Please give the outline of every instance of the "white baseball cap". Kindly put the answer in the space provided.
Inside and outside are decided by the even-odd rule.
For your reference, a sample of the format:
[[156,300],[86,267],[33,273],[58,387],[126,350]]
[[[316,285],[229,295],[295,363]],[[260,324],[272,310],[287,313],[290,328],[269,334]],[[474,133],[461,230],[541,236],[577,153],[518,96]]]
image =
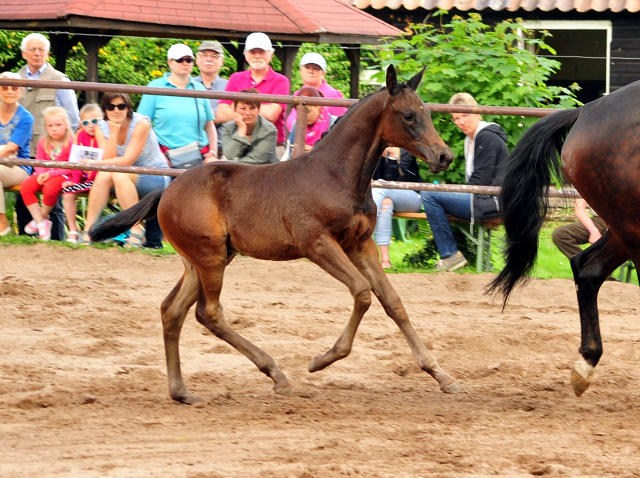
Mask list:
[[188,57],[195,58],[193,53],[190,47],[183,43],[179,43],[171,46],[167,53],[167,60],[176,60],[184,57]]
[[309,64],[315,64],[319,66],[322,70],[326,72],[327,66],[326,61],[321,54],[314,52],[311,52],[304,54],[300,62],[300,67]]
[[258,48],[267,51],[271,51],[272,48],[272,44],[269,38],[265,33],[259,32],[255,32],[250,34],[247,38],[245,42],[245,51],[249,51]]

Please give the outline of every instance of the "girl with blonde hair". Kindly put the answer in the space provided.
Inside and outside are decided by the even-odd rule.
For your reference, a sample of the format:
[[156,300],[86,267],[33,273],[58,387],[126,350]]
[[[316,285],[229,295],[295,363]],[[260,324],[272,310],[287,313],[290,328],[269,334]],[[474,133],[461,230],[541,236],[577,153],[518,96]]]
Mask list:
[[[35,166],[33,174],[24,181],[21,186],[21,196],[33,219],[24,229],[28,235],[37,235],[41,239],[46,241],[50,240],[52,223],[49,219],[49,214],[54,207],[61,191],[63,183],[71,179],[74,170],[41,167]],[[68,161],[73,139],[69,117],[65,109],[61,107],[55,106],[45,109],[44,116],[46,135],[42,137],[37,146],[36,160],[55,161]],[[43,198],[43,204],[41,209],[36,194],[41,191]]]

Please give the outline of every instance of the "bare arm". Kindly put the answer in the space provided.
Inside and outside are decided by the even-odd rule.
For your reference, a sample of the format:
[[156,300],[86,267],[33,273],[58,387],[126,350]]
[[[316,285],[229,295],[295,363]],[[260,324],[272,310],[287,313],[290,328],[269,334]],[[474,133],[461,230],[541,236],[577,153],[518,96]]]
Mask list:
[[588,230],[589,234],[589,242],[592,244],[596,242],[601,236],[600,232],[595,225],[592,219],[587,211],[587,202],[583,199],[576,199],[575,204],[575,214],[578,219],[583,226]]
[[7,142],[6,144],[0,146],[0,157],[5,157],[11,155],[19,150],[19,146],[15,143],[11,142]]
[[220,103],[218,106],[218,110],[216,116],[216,120],[215,120],[217,124],[224,123],[228,122],[233,120],[233,116],[234,112],[232,105],[224,103]]
[[217,132],[213,121],[207,121],[204,128],[208,138],[209,142],[209,147],[210,151],[204,155],[204,162],[206,163],[217,160],[217,152],[218,148],[217,139]]
[[124,155],[120,157],[117,156],[117,140],[118,132],[114,131],[119,125],[112,126],[110,121],[111,132],[104,149],[104,155],[105,159],[101,161],[89,160],[82,160],[83,163],[96,164],[110,164],[124,166],[131,166],[135,164],[143,149],[147,139],[150,129],[150,123],[145,119],[139,122],[134,129],[129,143],[126,148]]
[[280,117],[283,111],[282,106],[276,103],[262,103],[260,106],[260,110],[259,114],[266,119],[272,123],[275,123]]

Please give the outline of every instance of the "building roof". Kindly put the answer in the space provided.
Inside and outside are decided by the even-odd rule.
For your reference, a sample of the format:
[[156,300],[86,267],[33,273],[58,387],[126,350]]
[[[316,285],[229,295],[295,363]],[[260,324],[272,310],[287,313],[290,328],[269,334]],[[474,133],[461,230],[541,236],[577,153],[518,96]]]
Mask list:
[[135,34],[185,38],[208,38],[220,36],[242,39],[250,32],[261,31],[268,33],[273,40],[291,40],[336,43],[373,43],[381,36],[397,36],[402,31],[364,12],[342,0],[3,0],[0,10],[0,28],[27,30],[67,27],[71,32],[75,29],[108,29],[110,34],[129,35]]
[[404,8],[410,10],[421,8],[429,10],[441,9],[450,10],[455,9],[464,11],[473,10],[479,11],[490,9],[497,11],[505,10],[512,11],[522,10],[529,11],[539,10],[546,11],[557,10],[565,12],[570,11],[586,12],[590,10],[599,11],[609,11],[618,12],[623,11],[636,12],[640,10],[640,0],[345,0],[361,9],[370,7],[376,9],[388,8],[393,9]]

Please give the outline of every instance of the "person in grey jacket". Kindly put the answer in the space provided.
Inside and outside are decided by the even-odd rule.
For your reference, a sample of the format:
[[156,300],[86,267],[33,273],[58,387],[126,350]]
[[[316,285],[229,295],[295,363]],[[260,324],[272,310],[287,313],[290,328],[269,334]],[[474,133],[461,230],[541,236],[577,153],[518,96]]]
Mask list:
[[[260,102],[249,100],[238,100],[233,103],[234,120],[223,124],[222,131],[222,146],[226,160],[249,164],[266,164],[278,162],[276,151],[277,128],[270,122],[259,115],[260,107]],[[254,88],[241,91],[241,93],[260,93]]]
[[[448,215],[473,222],[496,218],[500,215],[497,196],[488,195],[476,195],[469,193],[449,193],[430,191],[424,191],[420,194],[441,260],[435,265],[439,270],[453,271],[465,266],[468,261],[458,249],[447,218]],[[452,120],[466,136],[464,146],[466,184],[480,186],[502,186],[502,167],[509,154],[507,147],[507,135],[499,125],[483,121],[480,114],[452,113]],[[457,93],[451,97],[449,104],[477,106],[475,99],[467,93]]]

